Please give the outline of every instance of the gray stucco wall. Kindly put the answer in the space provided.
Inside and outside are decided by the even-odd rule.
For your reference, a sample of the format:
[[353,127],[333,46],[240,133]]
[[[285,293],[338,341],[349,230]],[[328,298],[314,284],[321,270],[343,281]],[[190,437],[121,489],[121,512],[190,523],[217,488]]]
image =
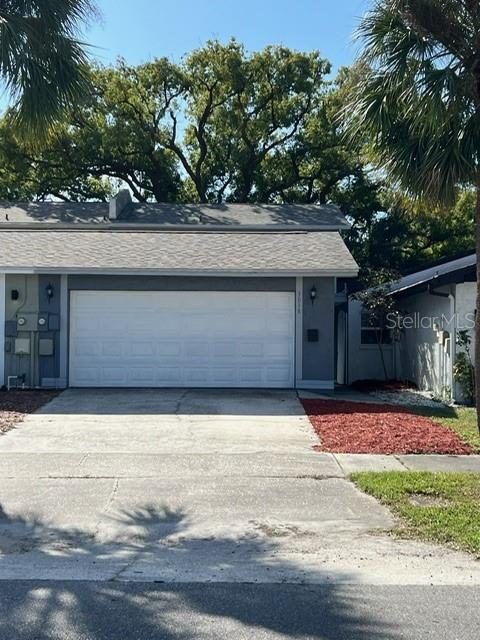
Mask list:
[[[60,334],[58,329],[50,328],[55,326],[51,318],[58,318],[60,306],[60,276],[36,275],[23,275],[7,274],[5,282],[5,376],[24,376],[26,386],[51,386],[47,381],[58,377],[60,358],[59,342]],[[47,323],[41,331],[26,331],[17,326],[17,317],[26,314],[43,314]],[[16,338],[24,338],[30,341],[30,355],[15,355],[15,342]],[[39,339],[53,340],[53,354],[46,356],[39,354]],[[50,302],[45,292],[48,284],[52,285],[54,294]],[[12,291],[18,292],[18,299],[12,299]]]
[[[0,386],[3,386],[5,383],[5,338],[4,331],[0,331]],[[4,326],[5,320],[5,274],[0,272],[0,328]]]
[[[54,314],[58,317],[60,313],[60,276],[56,275],[53,276],[41,275],[38,280],[39,290],[39,311],[42,313]],[[41,356],[39,359],[39,372],[40,380],[47,379],[52,379],[59,376],[60,351],[60,330],[52,331],[42,332],[42,338],[51,338],[54,343],[54,352],[53,356]],[[48,285],[52,285],[54,294],[50,301],[45,291]]]
[[[347,371],[348,377],[348,382],[351,383],[361,380],[382,380],[386,377],[382,361],[382,357],[378,345],[374,344],[362,344],[361,339],[361,320],[362,304],[360,301],[350,298],[348,302],[348,343],[347,347],[348,351]],[[396,378],[395,365],[395,346],[386,344],[382,346],[384,360],[388,378]]]
[[[334,324],[335,280],[330,278],[304,278],[301,288],[302,325],[299,329],[300,337],[297,342],[301,349],[301,370],[296,373],[296,380],[334,382]],[[297,283],[295,278],[272,277],[268,278],[254,277],[233,278],[221,277],[171,277],[72,275],[67,280],[68,290],[86,290],[189,291],[284,291],[295,292]],[[9,275],[6,281],[6,326],[12,327],[19,312],[44,313],[58,316],[65,312],[61,307],[61,281],[59,276]],[[27,385],[51,384],[57,379],[61,380],[61,371],[67,370],[68,349],[61,347],[62,337],[59,330],[42,332],[42,337],[52,338],[54,342],[54,356],[36,356],[33,366],[28,356],[14,356],[14,336],[7,336],[8,350],[6,354],[6,375],[20,375],[24,372]],[[308,340],[308,329],[318,329],[318,340],[314,342]],[[46,294],[47,284],[52,284],[55,293],[50,302]],[[9,294],[12,289],[17,289],[20,295],[18,301],[12,301]],[[311,286],[316,286],[317,296],[313,306],[310,299]],[[63,343],[66,343],[68,328],[63,333]],[[32,344],[32,349],[39,347]],[[64,306],[68,305],[67,297]]]
[[[32,275],[13,275],[7,274],[5,282],[5,382],[8,376],[20,376],[25,375],[25,382],[28,386],[35,382],[31,379],[34,375],[29,356],[15,356],[14,351],[15,337],[22,338],[30,338],[29,332],[15,331],[17,313],[21,312],[26,313],[38,313],[38,276]],[[18,300],[12,300],[12,290],[18,291]]]
[[[335,278],[303,278],[303,357],[302,378],[307,381],[311,380],[328,381],[333,382],[335,369],[334,362],[334,317],[335,295]],[[318,342],[309,342],[307,331],[311,329],[318,329]],[[316,289],[316,298],[313,305],[310,298],[310,291],[314,285]]]
[[[472,356],[475,352],[475,333],[473,329],[475,318],[476,296],[476,282],[466,282],[455,285],[455,306],[457,325],[457,330],[467,330],[472,340],[470,352]],[[464,401],[461,385],[457,381],[454,384],[454,398],[458,401]]]
[[[406,298],[399,303],[403,313],[414,319],[415,326],[406,328],[402,331],[400,341],[398,346],[400,377],[415,382],[420,389],[430,391],[438,395],[453,389],[451,364],[452,340],[455,340],[455,328],[454,321],[449,323],[453,313],[452,299],[432,295],[427,292],[423,292]],[[444,344],[438,344],[437,335],[433,327],[435,322],[448,333],[449,340]],[[449,287],[444,287],[438,290],[447,293],[451,292]]]
[[[388,377],[414,382],[421,390],[430,391],[439,396],[455,391],[452,381],[452,354],[454,354],[455,328],[453,310],[453,299],[432,295],[427,291],[397,299],[397,307],[401,314],[403,325],[393,345],[384,345],[383,350]],[[377,345],[361,345],[361,302],[349,300],[349,331],[348,360],[349,382],[368,379],[385,379],[379,351]],[[446,340],[440,345],[434,326],[436,324],[445,331]],[[454,284],[452,289],[447,286],[439,288],[439,292],[446,294],[454,291]]]

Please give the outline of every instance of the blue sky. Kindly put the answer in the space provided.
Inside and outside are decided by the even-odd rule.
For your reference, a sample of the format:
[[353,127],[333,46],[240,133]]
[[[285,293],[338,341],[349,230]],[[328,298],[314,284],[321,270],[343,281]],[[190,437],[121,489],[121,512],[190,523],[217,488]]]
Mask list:
[[91,26],[85,35],[87,40],[96,47],[92,50],[95,57],[105,64],[112,62],[120,55],[133,65],[156,57],[167,56],[177,61],[186,53],[202,45],[209,39],[216,38],[226,42],[232,35],[250,50],[262,49],[266,44],[281,44],[300,50],[319,49],[324,57],[328,58],[336,68],[351,63],[357,46],[352,42],[352,33],[358,23],[359,18],[370,4],[368,0],[170,0],[96,0],[102,15],[101,23]]

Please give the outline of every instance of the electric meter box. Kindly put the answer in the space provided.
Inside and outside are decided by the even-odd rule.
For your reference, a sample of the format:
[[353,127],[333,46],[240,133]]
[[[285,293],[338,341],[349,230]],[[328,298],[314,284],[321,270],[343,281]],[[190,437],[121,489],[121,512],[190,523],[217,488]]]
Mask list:
[[19,313],[17,316],[17,331],[38,331],[38,313]]
[[34,331],[49,331],[49,320],[48,313],[18,313],[16,323],[17,331],[25,331],[29,332]]
[[16,338],[14,343],[15,355],[30,355],[30,338]]
[[37,330],[40,331],[48,331],[49,329],[48,313],[40,313],[38,314],[37,323]]

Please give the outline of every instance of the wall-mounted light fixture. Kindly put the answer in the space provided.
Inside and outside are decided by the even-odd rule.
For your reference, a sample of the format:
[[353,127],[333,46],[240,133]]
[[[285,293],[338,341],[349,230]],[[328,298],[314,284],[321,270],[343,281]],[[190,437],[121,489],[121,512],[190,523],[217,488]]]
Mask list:
[[11,300],[15,301],[19,299],[19,291],[16,289],[12,289],[11,292]]
[[317,296],[317,291],[315,285],[313,285],[310,290],[310,299],[313,307],[313,305]]
[[50,302],[54,295],[54,289],[52,284],[50,282],[46,287],[45,292],[46,290],[46,294],[48,301],[49,302]]

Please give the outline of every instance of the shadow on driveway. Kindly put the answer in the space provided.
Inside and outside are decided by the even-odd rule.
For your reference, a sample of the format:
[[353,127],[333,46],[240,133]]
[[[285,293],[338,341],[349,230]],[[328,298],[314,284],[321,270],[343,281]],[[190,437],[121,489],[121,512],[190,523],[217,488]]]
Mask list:
[[[386,622],[385,611],[375,617],[336,584],[310,585],[322,576],[315,572],[303,576],[305,584],[183,583],[170,584],[121,582],[123,568],[113,580],[106,582],[54,581],[0,581],[0,638],[7,640],[116,640],[143,639],[184,640],[198,638],[304,638],[330,640],[395,640],[402,637],[392,624]],[[58,555],[80,561],[88,557],[99,563],[109,561],[113,541],[100,542],[96,536],[79,530],[57,529],[35,518],[12,517],[0,509],[0,562],[11,553],[35,551],[35,557]],[[146,505],[131,512],[123,511],[116,518],[131,532],[129,536],[113,542],[127,552],[129,565],[140,558],[152,556],[162,548],[168,548],[167,558],[180,554],[187,563],[198,540],[182,539],[181,533],[187,523],[184,512]],[[268,551],[270,558],[275,546],[275,540],[265,538],[225,540],[216,539],[214,543],[232,545],[238,554],[246,544],[255,551],[248,556],[258,569],[268,570],[263,561]],[[295,567],[284,562],[285,571],[294,571]]]

